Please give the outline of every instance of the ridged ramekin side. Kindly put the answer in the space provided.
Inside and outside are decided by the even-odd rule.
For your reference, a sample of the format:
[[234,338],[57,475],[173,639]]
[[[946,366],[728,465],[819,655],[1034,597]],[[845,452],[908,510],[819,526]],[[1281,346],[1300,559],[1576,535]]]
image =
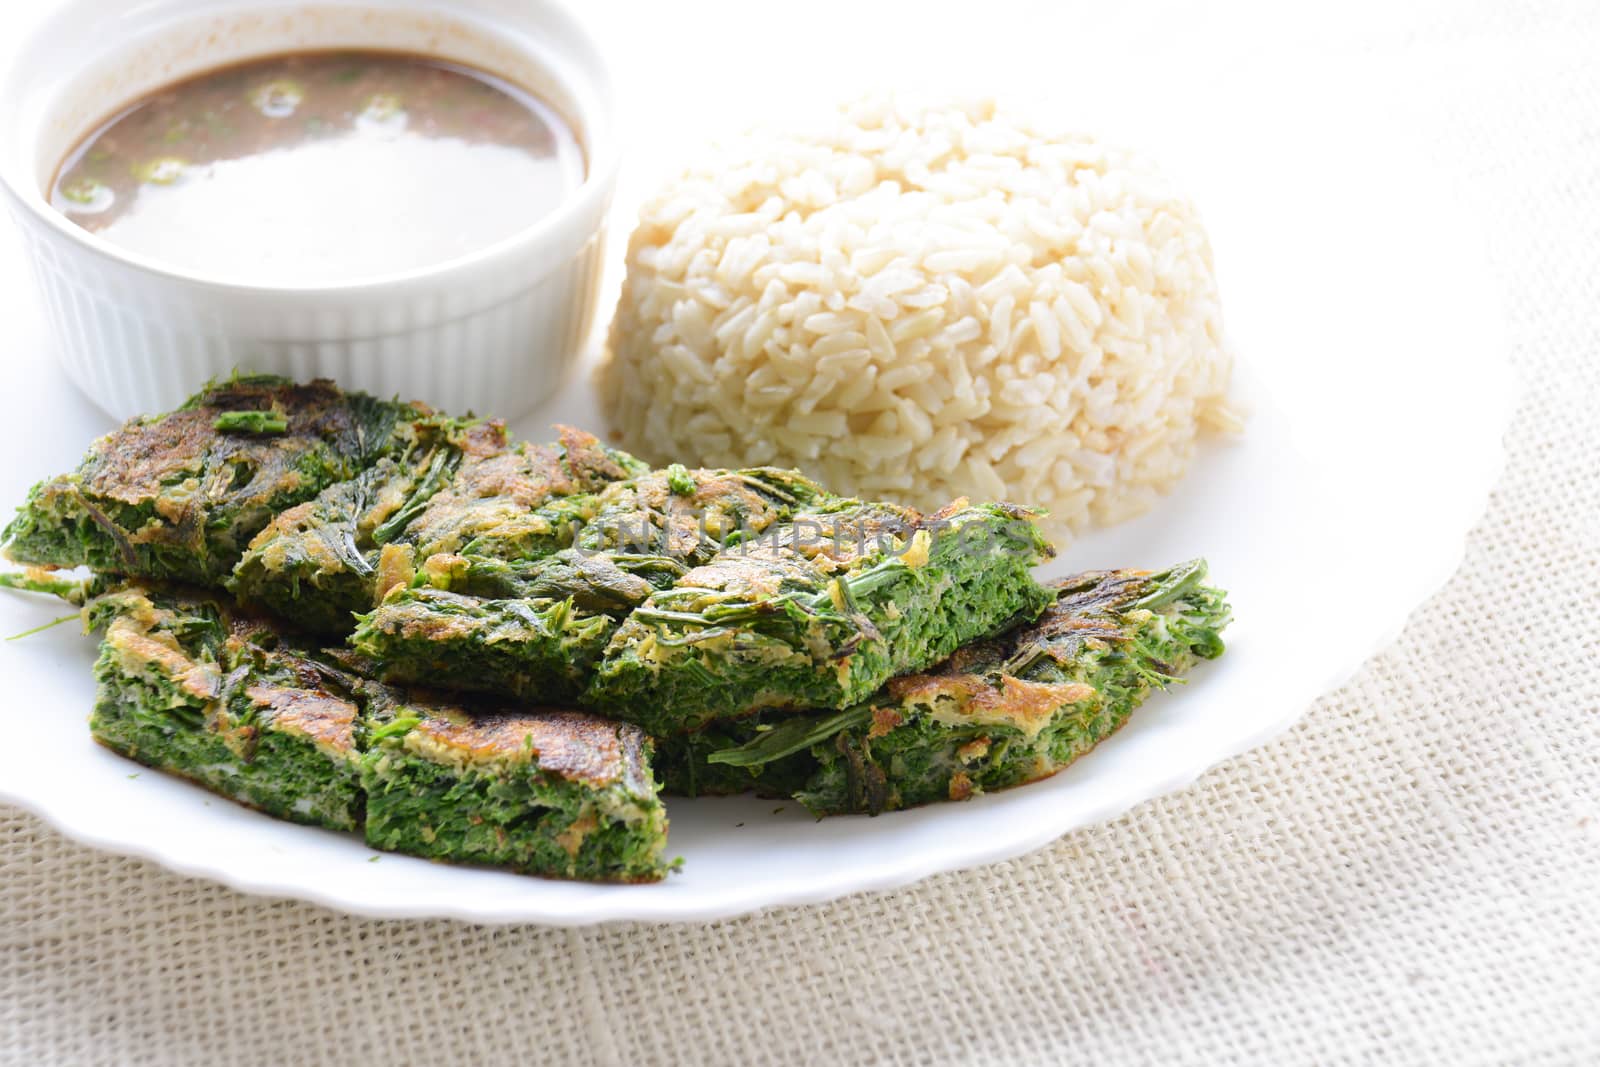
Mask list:
[[207,380],[240,371],[279,373],[301,380],[322,376],[378,395],[422,399],[442,410],[490,412],[514,419],[560,388],[574,369],[593,323],[604,240],[597,233],[564,265],[527,264],[531,284],[486,287],[472,274],[443,276],[426,288],[349,302],[309,301],[295,307],[287,294],[275,310],[273,295],[212,293],[179,279],[132,275],[37,231],[23,220],[25,243],[62,366],[69,377],[104,410],[118,418],[173,408]]

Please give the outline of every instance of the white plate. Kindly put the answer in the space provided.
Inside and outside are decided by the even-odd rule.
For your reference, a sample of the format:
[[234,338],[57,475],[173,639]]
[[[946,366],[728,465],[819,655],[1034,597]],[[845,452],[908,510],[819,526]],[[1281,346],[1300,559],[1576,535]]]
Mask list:
[[[301,898],[359,914],[578,924],[609,920],[701,920],[903,885],[929,874],[1009,858],[1189,782],[1207,768],[1278,733],[1396,633],[1409,612],[1454,571],[1468,529],[1497,473],[1514,387],[1501,353],[1496,307],[1470,230],[1415,168],[1332,170],[1311,150],[1297,158],[1278,146],[1218,150],[1177,152],[1215,238],[1229,325],[1241,357],[1240,388],[1255,413],[1242,441],[1210,449],[1182,487],[1144,519],[1082,540],[1051,571],[1118,565],[1156,566],[1204,554],[1236,607],[1227,656],[1198,670],[1189,685],[1153,700],[1117,736],[1057,778],[1010,792],[895,815],[811,820],[797,805],[742,799],[672,801],[670,851],[685,858],[682,872],[655,886],[597,888],[376,855],[355,838],[280,823],[124,761],[94,746],[83,723],[91,701],[92,644],[68,625],[0,646],[0,685],[7,721],[0,753],[0,796],[37,812],[73,838],[248,891]],[[108,427],[50,366],[10,248],[0,258],[7,327],[7,417],[0,429],[0,502],[20,501],[29,481],[72,466],[88,439]],[[20,632],[61,612],[36,598],[0,597],[0,635]],[[580,383],[544,411],[547,419],[599,426],[587,389]]]

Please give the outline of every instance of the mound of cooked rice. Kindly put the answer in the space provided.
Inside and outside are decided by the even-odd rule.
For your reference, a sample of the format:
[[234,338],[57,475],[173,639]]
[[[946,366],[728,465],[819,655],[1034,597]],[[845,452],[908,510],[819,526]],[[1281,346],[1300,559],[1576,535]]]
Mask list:
[[1200,431],[1237,425],[1226,399],[1230,368],[1208,241],[1192,206],[1138,155],[1079,136],[1050,136],[987,103],[951,109],[874,99],[847,107],[818,129],[752,133],[673,181],[645,205],[630,244],[626,280],[599,380],[602,404],[623,445],[649,460],[717,466],[797,465],[836,491],[934,508],[959,494],[1048,507],[1054,532],[1125,518],[1144,509],[1188,468]]

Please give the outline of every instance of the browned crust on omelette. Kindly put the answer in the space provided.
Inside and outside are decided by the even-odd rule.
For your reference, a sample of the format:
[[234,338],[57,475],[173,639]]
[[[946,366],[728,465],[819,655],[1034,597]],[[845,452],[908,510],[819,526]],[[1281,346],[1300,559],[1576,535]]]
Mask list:
[[533,760],[541,771],[601,788],[618,782],[639,783],[645,772],[644,734],[635,727],[608,721],[581,712],[547,709],[520,711],[468,711],[458,708],[432,709],[413,729],[433,752],[456,752],[465,762],[480,763]]

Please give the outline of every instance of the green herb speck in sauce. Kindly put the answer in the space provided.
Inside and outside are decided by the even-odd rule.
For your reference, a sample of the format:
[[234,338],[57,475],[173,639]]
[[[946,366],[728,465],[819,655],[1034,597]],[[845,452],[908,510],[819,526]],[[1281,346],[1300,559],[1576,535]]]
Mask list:
[[356,116],[356,123],[358,127],[369,130],[383,130],[394,131],[403,128],[407,120],[407,115],[400,96],[390,93],[378,93],[369,97],[361,112]]
[[299,83],[288,79],[279,79],[267,83],[256,88],[251,95],[252,105],[263,114],[272,118],[286,117],[292,114],[304,98],[304,89]]
[[89,208],[98,208],[112,196],[111,190],[100,182],[90,178],[78,178],[63,183],[60,188],[61,196],[74,205]]
[[162,156],[138,163],[133,168],[133,176],[146,184],[170,185],[179,180],[184,174],[187,168],[186,160],[173,156]]

